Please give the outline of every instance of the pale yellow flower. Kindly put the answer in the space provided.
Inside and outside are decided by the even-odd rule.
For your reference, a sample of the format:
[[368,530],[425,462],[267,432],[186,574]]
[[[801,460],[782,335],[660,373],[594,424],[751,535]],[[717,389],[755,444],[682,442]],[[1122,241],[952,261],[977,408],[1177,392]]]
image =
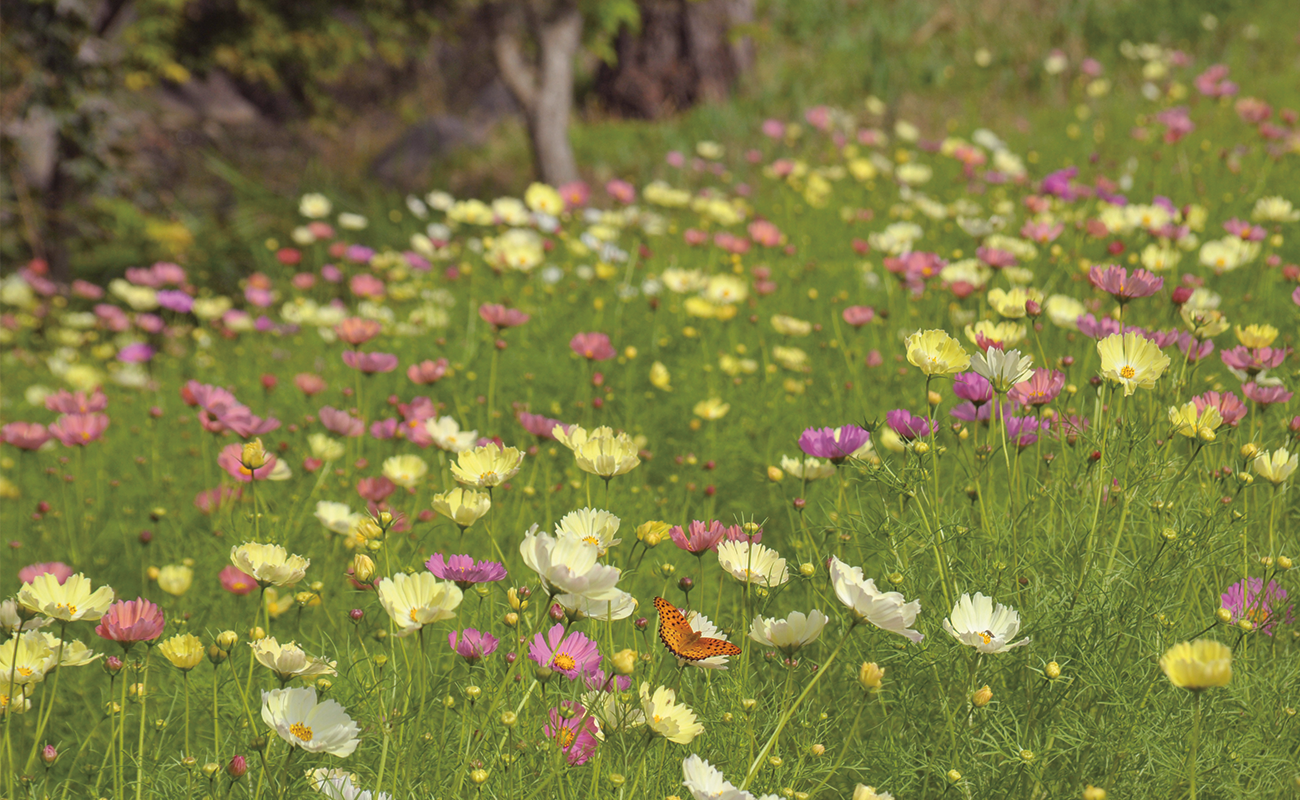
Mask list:
[[114,593],[110,587],[104,586],[92,592],[90,581],[81,573],[74,574],[61,584],[53,573],[44,573],[21,587],[17,597],[19,603],[29,610],[53,619],[68,622],[83,620],[91,621],[100,619],[114,600]]
[[510,479],[519,471],[524,456],[523,452],[513,447],[505,447],[494,442],[490,442],[486,445],[462,452],[458,456],[457,464],[452,465],[452,474],[458,482],[480,488],[488,488],[498,486]]
[[704,731],[695,714],[690,708],[677,702],[676,695],[672,689],[661,686],[651,692],[649,683],[642,683],[639,691],[643,713],[647,724],[654,733],[670,741],[681,744],[689,744],[693,739]]
[[988,304],[1003,317],[1015,319],[1026,317],[1026,303],[1030,300],[1040,303],[1044,300],[1041,292],[1035,289],[1028,289],[1017,287],[1009,290],[998,288],[990,290],[987,295]]
[[1222,416],[1216,407],[1208,405],[1202,411],[1198,412],[1195,403],[1189,402],[1180,407],[1176,406],[1169,407],[1168,416],[1171,424],[1174,428],[1176,433],[1189,438],[1197,438],[1204,429],[1212,434],[1222,425]]
[[780,334],[790,336],[808,336],[812,331],[812,323],[785,315],[778,314],[771,317],[771,323],[774,329]]
[[429,571],[411,575],[401,573],[381,580],[376,587],[381,604],[398,628],[397,636],[403,637],[419,631],[424,625],[453,617],[463,598],[462,590],[450,581],[441,581]]
[[927,376],[944,376],[956,374],[970,368],[970,357],[955,339],[942,330],[927,330],[914,332],[906,339],[907,358],[910,363],[918,368]]
[[974,344],[978,344],[978,337],[982,335],[987,340],[1009,347],[1014,347],[1026,337],[1026,328],[1024,324],[1010,321],[994,322],[987,320],[981,320],[971,325],[966,325],[964,331],[969,341]]
[[413,488],[424,478],[428,471],[428,464],[419,456],[407,454],[387,458],[382,464],[382,474],[395,484],[405,488]]
[[256,579],[262,587],[292,585],[303,579],[311,560],[290,553],[280,545],[250,542],[232,547],[231,562],[242,571]]
[[640,463],[639,448],[627,434],[620,432],[616,434],[610,427],[602,426],[590,432],[576,425],[566,434],[560,425],[554,431],[557,440],[573,451],[577,465],[583,471],[608,479],[631,471]]
[[488,494],[461,487],[457,487],[449,491],[434,495],[432,499],[432,507],[438,513],[450,519],[463,529],[470,527],[473,523],[487,514],[491,506],[491,500]]
[[1193,642],[1183,642],[1170,648],[1160,659],[1160,667],[1173,685],[1194,691],[1227,685],[1232,677],[1231,660],[1231,649],[1215,640],[1199,639]]
[[650,368],[649,379],[652,386],[663,391],[672,391],[670,372],[662,362],[655,361]]
[[1229,329],[1229,324],[1223,314],[1216,309],[1194,306],[1189,303],[1184,305],[1180,311],[1180,316],[1195,338],[1203,340],[1210,339]]
[[175,667],[183,671],[187,672],[197,666],[204,659],[205,651],[200,639],[192,634],[186,633],[174,636],[163,642],[158,649]]
[[162,590],[174,596],[180,596],[186,593],[192,585],[193,575],[193,568],[183,564],[174,564],[162,567],[159,571],[157,582]]
[[1269,324],[1252,324],[1243,328],[1239,325],[1235,327],[1236,337],[1241,344],[1249,348],[1261,348],[1271,346],[1279,333],[1278,329]]
[[694,407],[693,411],[695,415],[705,420],[717,420],[726,415],[730,408],[730,404],[724,402],[719,398],[714,397],[698,402]]
[[1300,464],[1300,454],[1291,454],[1284,448],[1279,448],[1269,453],[1261,454],[1254,459],[1253,466],[1255,472],[1275,486],[1279,486],[1292,475]]
[[1151,341],[1135,333],[1113,334],[1098,341],[1097,347],[1101,360],[1101,373],[1104,378],[1123,385],[1125,395],[1130,396],[1138,387],[1150,389],[1170,365],[1170,359]]
[[557,190],[548,185],[535,182],[526,189],[524,196],[524,202],[531,210],[540,212],[553,216],[557,216],[564,211],[565,206],[562,198]]
[[283,683],[293,678],[309,678],[324,675],[337,675],[336,664],[323,658],[310,656],[293,642],[281,645],[274,636],[270,636],[249,643],[256,660],[276,674]]

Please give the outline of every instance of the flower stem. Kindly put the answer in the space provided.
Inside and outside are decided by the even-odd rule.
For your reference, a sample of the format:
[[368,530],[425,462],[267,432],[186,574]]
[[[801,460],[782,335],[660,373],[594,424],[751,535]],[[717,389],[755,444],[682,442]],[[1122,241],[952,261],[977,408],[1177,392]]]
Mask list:
[[1189,800],[1197,800],[1197,754],[1199,742],[1201,715],[1201,695],[1200,691],[1193,691],[1193,723],[1189,736],[1190,740],[1187,770],[1189,785]]

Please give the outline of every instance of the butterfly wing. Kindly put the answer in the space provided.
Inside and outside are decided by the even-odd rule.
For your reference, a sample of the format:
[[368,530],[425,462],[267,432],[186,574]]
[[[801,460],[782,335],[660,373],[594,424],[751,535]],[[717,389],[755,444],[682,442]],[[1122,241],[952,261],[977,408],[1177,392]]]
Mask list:
[[654,603],[660,615],[659,636],[666,647],[677,657],[692,661],[697,661],[720,655],[737,655],[742,651],[735,644],[719,639],[702,637],[692,629],[685,616],[671,602],[656,596]]

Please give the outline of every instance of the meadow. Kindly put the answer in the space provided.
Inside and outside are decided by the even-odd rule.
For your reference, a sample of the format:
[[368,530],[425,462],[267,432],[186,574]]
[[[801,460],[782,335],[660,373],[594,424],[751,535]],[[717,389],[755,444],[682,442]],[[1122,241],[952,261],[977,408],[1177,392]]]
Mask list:
[[1159,45],[1132,45],[1116,64],[1052,55],[1040,68],[1072,110],[1059,126],[1026,135],[982,128],[921,129],[869,96],[850,107],[814,106],[716,141],[656,154],[648,173],[482,201],[436,190],[374,206],[316,191],[282,201],[293,222],[255,247],[256,270],[228,294],[183,264],[156,262],[106,282],[57,285],[34,264],[3,278],[0,515],[5,540],[0,668],[5,798],[855,798],[1285,798],[1300,793],[1300,634],[1294,611],[1300,405],[1294,399],[1300,294],[1299,115],[1279,97],[1253,96],[1252,77]]

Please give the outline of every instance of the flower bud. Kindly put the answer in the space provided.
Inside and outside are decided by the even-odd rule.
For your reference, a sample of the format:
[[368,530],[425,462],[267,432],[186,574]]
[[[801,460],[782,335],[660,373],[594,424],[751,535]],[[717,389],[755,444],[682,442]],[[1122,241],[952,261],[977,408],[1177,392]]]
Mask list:
[[247,470],[254,471],[261,468],[267,464],[268,456],[260,438],[244,444],[241,453],[241,463]]
[[326,678],[319,678],[315,684],[319,692],[324,693],[329,691],[332,687],[332,681]]
[[746,698],[741,701],[742,708],[745,713],[752,713],[756,706],[757,702],[754,698]]
[[665,522],[653,520],[644,523],[636,528],[636,535],[638,540],[643,542],[647,548],[652,548],[659,545],[670,529],[670,526]]
[[207,657],[214,666],[223,663],[229,656],[228,651],[224,650],[214,643],[207,648]]
[[874,662],[864,662],[861,666],[859,671],[858,678],[859,682],[866,691],[877,691],[881,688],[883,679],[885,673],[885,669],[880,667]]
[[975,691],[971,697],[971,701],[974,706],[978,708],[985,707],[991,700],[993,696],[993,692],[988,685],[984,685],[983,687]]
[[619,773],[611,773],[607,778],[608,781],[614,789],[620,789],[626,782],[625,777]]
[[121,658],[114,655],[109,655],[103,663],[103,668],[110,676],[115,676],[120,672],[124,665]]
[[557,603],[553,603],[548,610],[548,613],[551,619],[556,622],[562,622],[565,618],[565,613],[563,608]]
[[364,610],[359,608],[354,608],[349,611],[349,619],[355,623],[361,621],[364,616]]
[[784,472],[779,468],[775,466],[768,466],[766,473],[768,480],[772,482],[780,482],[784,477]]
[[53,765],[58,758],[59,754],[56,748],[50,744],[46,744],[41,751],[41,758],[47,767]]
[[512,727],[516,725],[518,720],[516,713],[508,710],[502,713],[500,719],[502,725],[508,727]]
[[930,451],[930,447],[928,443],[921,441],[917,441],[912,446],[914,451],[919,455],[927,455]]
[[369,583],[374,579],[376,571],[376,567],[375,563],[371,557],[363,553],[359,553],[354,556],[351,565],[352,573],[355,580],[363,584]]
[[812,578],[816,573],[816,569],[815,565],[809,562],[800,564],[799,571],[802,576],[806,578]]
[[468,775],[473,783],[481,785],[487,781],[489,774],[487,770],[480,768],[472,770]]
[[230,651],[238,641],[238,635],[232,630],[225,630],[216,636],[216,642],[217,646],[226,651]]
[[819,757],[825,754],[826,749],[823,744],[818,743],[811,746],[809,749],[810,756]]
[[1216,612],[1216,617],[1219,622],[1226,624],[1232,623],[1232,613],[1228,608],[1220,607]]
[[647,628],[648,624],[648,620],[644,617],[640,617],[634,621],[634,625],[639,631],[643,631]]
[[1088,785],[1084,790],[1082,796],[1083,800],[1106,800],[1107,796],[1107,792],[1104,788]]
[[466,687],[465,692],[466,696],[472,701],[475,701],[481,697],[482,692],[481,688],[475,685]]
[[266,632],[261,626],[255,626],[249,630],[248,635],[250,640],[255,641],[260,641],[266,637]]
[[955,769],[951,769],[946,775],[947,780],[951,783],[955,784],[961,781],[962,777],[961,773]]
[[215,762],[208,762],[200,769],[203,775],[210,780],[219,772],[221,768],[219,764]]
[[504,615],[503,622],[509,627],[513,628],[517,626],[519,622],[519,615],[514,612],[508,612]]
[[234,779],[238,779],[244,776],[247,772],[247,763],[244,755],[235,755],[230,761],[227,766],[227,773]]
[[186,756],[181,759],[181,763],[184,768],[191,771],[197,764],[197,759],[192,756]]
[[618,674],[625,675],[631,675],[634,670],[637,658],[637,652],[631,649],[623,649],[614,654],[612,658],[614,671]]
[[673,564],[669,563],[664,563],[660,565],[660,571],[663,577],[671,577],[675,572],[675,568]]
[[1061,669],[1058,663],[1054,661],[1047,663],[1044,669],[1044,672],[1047,678],[1053,680],[1057,679],[1061,673]]

